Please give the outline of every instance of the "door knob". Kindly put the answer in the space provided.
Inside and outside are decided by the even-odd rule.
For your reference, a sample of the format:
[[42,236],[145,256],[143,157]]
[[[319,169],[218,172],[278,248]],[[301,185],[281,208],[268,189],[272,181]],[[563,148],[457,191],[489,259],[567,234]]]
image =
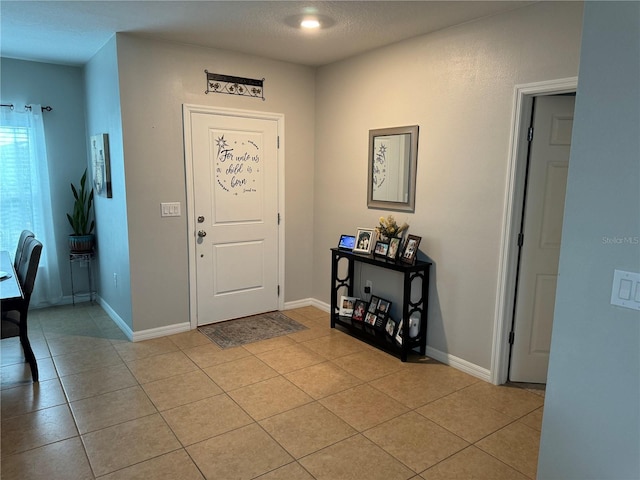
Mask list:
[[199,230],[201,231],[198,231],[198,237],[202,237],[201,238],[206,236],[207,232],[203,230]]

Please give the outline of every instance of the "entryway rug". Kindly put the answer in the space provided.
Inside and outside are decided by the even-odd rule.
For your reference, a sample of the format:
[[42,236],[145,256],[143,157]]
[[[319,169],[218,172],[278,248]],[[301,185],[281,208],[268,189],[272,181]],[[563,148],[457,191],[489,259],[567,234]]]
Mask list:
[[289,334],[306,329],[307,327],[293,320],[280,312],[276,311],[257,315],[236,319],[200,327],[197,329],[222,348],[230,348]]

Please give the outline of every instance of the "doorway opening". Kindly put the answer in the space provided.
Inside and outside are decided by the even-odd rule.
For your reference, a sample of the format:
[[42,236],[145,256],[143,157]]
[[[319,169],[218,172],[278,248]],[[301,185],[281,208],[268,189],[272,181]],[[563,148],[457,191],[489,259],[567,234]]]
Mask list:
[[[514,110],[512,120],[510,152],[502,236],[498,283],[490,381],[495,384],[504,384],[509,380],[512,337],[512,326],[516,304],[516,287],[522,276],[521,260],[522,224],[525,211],[525,197],[530,195],[532,191],[527,192],[528,161],[530,150],[530,124],[534,114],[535,98],[575,93],[577,86],[577,77],[571,78],[516,86],[514,93]],[[547,282],[546,289],[555,292],[551,282]],[[547,212],[554,212],[554,209],[547,207]],[[521,293],[523,287],[519,285]]]

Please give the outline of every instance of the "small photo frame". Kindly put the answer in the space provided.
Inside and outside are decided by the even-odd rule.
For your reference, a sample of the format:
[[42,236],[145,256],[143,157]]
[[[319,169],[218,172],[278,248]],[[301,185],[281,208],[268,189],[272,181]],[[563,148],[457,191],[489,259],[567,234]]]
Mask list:
[[352,251],[356,253],[370,254],[375,242],[375,230],[370,228],[358,228],[356,234],[356,242]]
[[377,256],[386,257],[388,252],[389,247],[389,243],[382,241],[377,241],[373,252],[375,256]]
[[347,296],[341,296],[339,311],[339,316],[344,316],[351,317],[353,314],[356,298]]
[[363,322],[366,313],[367,305],[365,301],[359,299],[355,301],[352,316],[352,321]]
[[375,326],[378,318],[376,314],[375,313],[367,312],[364,322],[372,326]]
[[403,327],[403,320],[401,319],[398,324],[395,336],[395,341],[400,345],[402,345],[403,341],[402,333]]
[[421,241],[421,237],[413,235],[408,235],[402,254],[400,258],[402,262],[410,264],[414,264],[417,257],[418,248]]
[[380,299],[378,303],[377,311],[384,314],[388,315],[391,302],[388,301],[383,299]]
[[394,338],[398,324],[391,318],[389,317],[386,322],[385,329],[386,332],[389,337]]
[[400,248],[401,242],[401,238],[395,237],[391,238],[389,242],[389,246],[387,252],[387,258],[391,260],[395,260],[397,259]]
[[367,310],[368,312],[373,313],[377,310],[379,301],[380,299],[372,294]]

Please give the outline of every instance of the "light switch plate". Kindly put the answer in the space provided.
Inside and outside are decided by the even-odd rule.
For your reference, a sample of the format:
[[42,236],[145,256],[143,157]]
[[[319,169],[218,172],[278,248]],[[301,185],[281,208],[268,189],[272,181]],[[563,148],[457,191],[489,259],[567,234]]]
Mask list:
[[165,202],[161,204],[161,217],[179,217],[181,214],[180,202]]
[[614,276],[611,297],[611,304],[635,310],[640,310],[640,273],[623,271],[621,270],[614,270]]

